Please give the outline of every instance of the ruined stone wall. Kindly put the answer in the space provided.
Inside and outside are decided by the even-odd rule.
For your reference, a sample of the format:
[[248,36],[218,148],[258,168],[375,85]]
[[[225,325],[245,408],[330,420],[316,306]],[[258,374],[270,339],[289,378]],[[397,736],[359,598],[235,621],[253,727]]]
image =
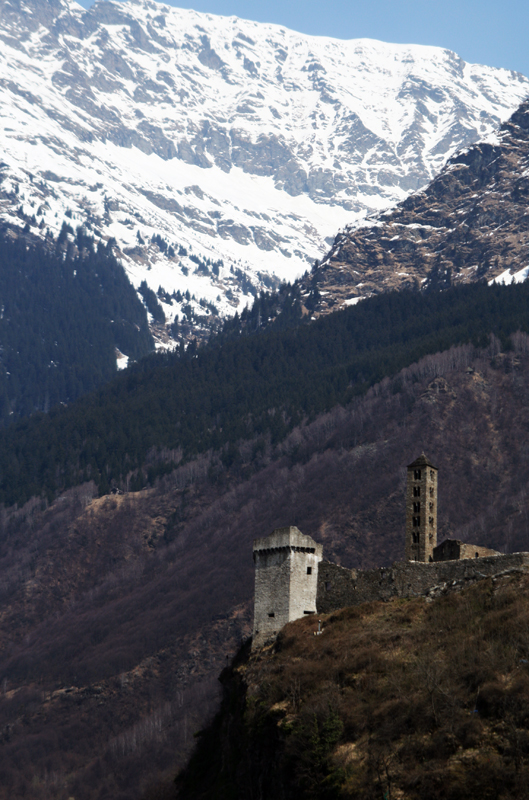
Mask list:
[[484,547],[476,545],[466,543],[462,543],[460,550],[460,559],[467,559],[484,557],[492,555],[497,554],[494,550]]
[[433,558],[434,562],[447,561],[457,559],[469,559],[495,555],[500,555],[499,551],[469,543],[464,543],[456,539],[447,539],[434,549]]
[[397,597],[411,597],[431,594],[455,584],[465,584],[479,579],[496,575],[511,569],[529,567],[529,553],[515,553],[460,560],[428,563],[414,562],[397,562],[391,567],[363,571],[357,570],[349,570],[323,560],[319,565],[318,576],[317,609],[318,613],[327,613],[345,607],[378,600],[387,600]]

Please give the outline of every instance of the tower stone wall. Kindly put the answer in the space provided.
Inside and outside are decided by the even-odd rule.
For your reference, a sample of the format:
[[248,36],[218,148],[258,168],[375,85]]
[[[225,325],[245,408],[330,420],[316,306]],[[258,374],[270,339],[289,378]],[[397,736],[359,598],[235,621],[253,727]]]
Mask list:
[[318,582],[318,565],[322,558],[322,545],[315,542],[311,537],[303,535],[296,526],[275,529],[270,536],[255,540],[253,546],[253,554],[255,566],[255,593],[253,645],[260,646],[277,635],[278,631],[288,622],[316,612],[316,598]]
[[406,512],[405,557],[406,561],[427,562],[433,561],[433,552],[437,544],[438,469],[423,454],[407,467]]

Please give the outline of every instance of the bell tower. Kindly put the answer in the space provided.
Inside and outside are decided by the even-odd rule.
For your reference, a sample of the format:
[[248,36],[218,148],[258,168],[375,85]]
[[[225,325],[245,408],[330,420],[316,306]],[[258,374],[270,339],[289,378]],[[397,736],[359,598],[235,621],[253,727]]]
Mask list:
[[429,562],[433,560],[433,550],[437,545],[437,511],[438,469],[423,454],[407,467],[406,518],[405,559],[409,561]]

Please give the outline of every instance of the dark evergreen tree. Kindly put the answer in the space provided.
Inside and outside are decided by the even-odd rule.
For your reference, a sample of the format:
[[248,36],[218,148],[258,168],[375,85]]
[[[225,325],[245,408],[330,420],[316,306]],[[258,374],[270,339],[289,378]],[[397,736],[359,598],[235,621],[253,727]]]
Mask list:
[[155,293],[147,284],[145,280],[140,283],[139,292],[143,298],[147,307],[153,318],[157,322],[164,323],[166,319],[163,309],[159,302]]

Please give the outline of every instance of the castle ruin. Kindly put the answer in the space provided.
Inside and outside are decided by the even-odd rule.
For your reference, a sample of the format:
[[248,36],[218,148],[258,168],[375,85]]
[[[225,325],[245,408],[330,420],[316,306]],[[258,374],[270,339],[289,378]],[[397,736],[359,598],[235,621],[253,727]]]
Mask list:
[[450,538],[437,546],[437,469],[423,454],[407,467],[405,546],[405,560],[389,567],[369,570],[347,569],[322,559],[322,546],[293,526],[275,529],[268,537],[254,540],[253,551],[255,566],[255,594],[253,647],[260,647],[272,640],[286,623],[307,615],[332,612],[341,608],[377,600],[389,600],[396,597],[431,596],[462,587],[470,582],[512,571],[529,568],[529,553],[502,554],[487,548]]
[[306,615],[315,614],[319,563],[322,559],[322,545],[315,542],[311,537],[303,535],[296,526],[277,528],[269,537],[254,540],[253,553],[255,565],[255,599],[253,643],[257,645],[276,635],[279,630],[288,622]]

